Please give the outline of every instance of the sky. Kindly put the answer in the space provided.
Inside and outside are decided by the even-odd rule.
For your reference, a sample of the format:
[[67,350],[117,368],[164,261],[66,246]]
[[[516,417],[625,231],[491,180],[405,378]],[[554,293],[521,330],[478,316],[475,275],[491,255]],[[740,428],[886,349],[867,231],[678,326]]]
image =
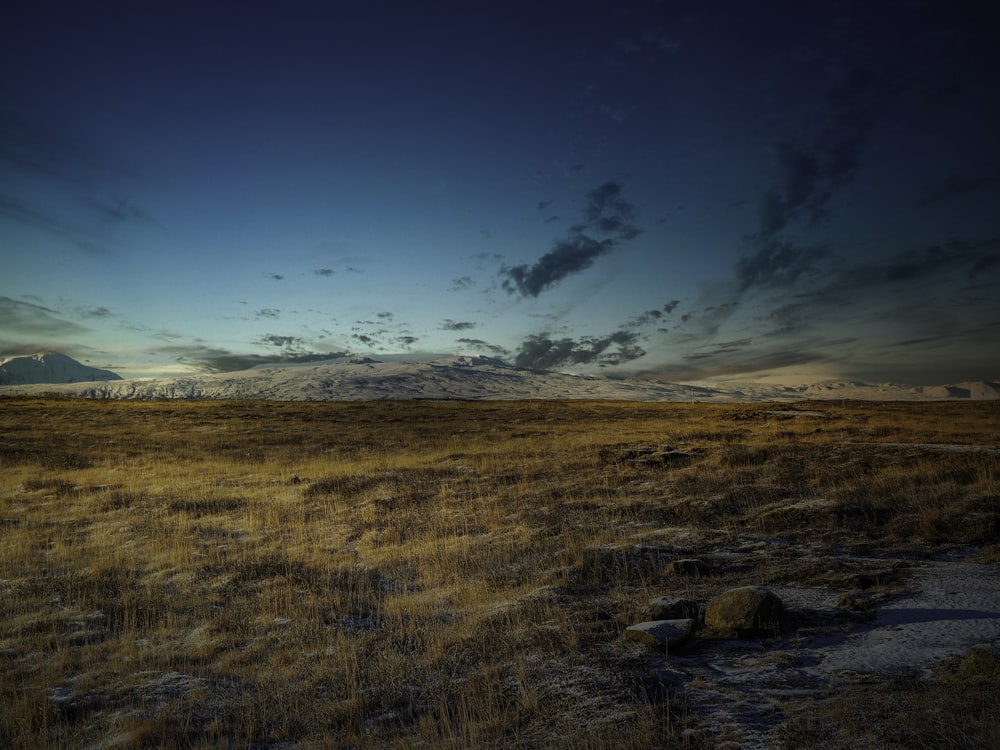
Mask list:
[[717,379],[802,383],[830,380],[935,384],[1000,377],[1000,4],[950,0],[812,3],[775,1],[463,2],[60,2],[15,0],[5,4],[0,25],[0,357],[53,349],[127,377],[172,376],[356,356],[419,358],[481,354],[529,368],[654,377],[678,383]]

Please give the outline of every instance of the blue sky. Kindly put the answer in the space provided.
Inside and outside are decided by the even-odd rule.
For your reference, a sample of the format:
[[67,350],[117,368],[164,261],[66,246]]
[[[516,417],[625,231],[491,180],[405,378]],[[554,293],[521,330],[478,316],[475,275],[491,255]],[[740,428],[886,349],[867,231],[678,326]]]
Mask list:
[[825,3],[679,2],[398,3],[12,3],[0,33],[0,356],[51,348],[127,376],[181,374],[343,356],[485,354],[533,368],[651,375],[677,381],[723,378],[800,382],[839,378],[929,383],[1000,378],[1000,112],[994,75],[1000,61],[1000,12],[989,4],[943,2]]

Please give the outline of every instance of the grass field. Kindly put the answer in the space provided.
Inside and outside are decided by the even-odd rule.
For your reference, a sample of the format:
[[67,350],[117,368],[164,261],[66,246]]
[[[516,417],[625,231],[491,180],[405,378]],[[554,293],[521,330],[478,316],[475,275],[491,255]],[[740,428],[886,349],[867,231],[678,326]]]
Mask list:
[[[1000,454],[942,446],[998,446],[1000,403],[829,403],[786,406],[577,402],[395,402],[339,403],[135,402],[2,399],[0,412],[0,745],[17,748],[162,747],[518,747],[631,748],[739,746],[739,739],[705,723],[685,686],[657,684],[648,653],[619,635],[656,596],[684,596],[700,601],[735,585],[799,583],[835,588],[872,567],[855,559],[924,557],[955,548],[980,563],[1000,563]],[[910,685],[912,702],[886,700],[900,686],[876,681],[801,706],[788,699],[786,746],[862,747],[874,719],[886,725],[879,747],[902,747],[914,721],[925,721],[929,748],[1000,745],[996,682],[958,683],[944,665],[937,678]],[[662,561],[738,550],[760,538],[808,544],[815,554],[793,555],[772,544],[766,554],[719,556],[710,577],[669,576]],[[956,722],[967,744],[935,745],[935,727],[953,739]],[[652,564],[634,565],[630,553],[655,552]]]

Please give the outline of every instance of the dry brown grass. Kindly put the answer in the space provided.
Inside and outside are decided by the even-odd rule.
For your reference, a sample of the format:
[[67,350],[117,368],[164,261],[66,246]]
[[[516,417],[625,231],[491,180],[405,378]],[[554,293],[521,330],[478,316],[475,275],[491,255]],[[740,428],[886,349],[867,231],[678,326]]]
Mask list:
[[[711,579],[681,580],[664,575],[661,558],[738,548],[757,537],[779,537],[828,549],[927,554],[966,544],[996,562],[1000,517],[997,452],[941,450],[937,444],[997,445],[1000,408],[991,403],[820,404],[824,416],[782,416],[789,407],[575,402],[403,402],[353,403],[117,402],[11,399],[0,401],[0,741],[15,747],[413,747],[696,747],[714,740],[698,727],[697,708],[651,681],[646,656],[623,644],[618,635],[650,597],[671,594],[699,597],[735,583],[834,582],[857,573],[848,560],[822,564],[770,553],[723,565]],[[643,461],[620,449],[656,447],[667,443],[692,455],[676,462]],[[621,549],[655,555],[640,566]]]

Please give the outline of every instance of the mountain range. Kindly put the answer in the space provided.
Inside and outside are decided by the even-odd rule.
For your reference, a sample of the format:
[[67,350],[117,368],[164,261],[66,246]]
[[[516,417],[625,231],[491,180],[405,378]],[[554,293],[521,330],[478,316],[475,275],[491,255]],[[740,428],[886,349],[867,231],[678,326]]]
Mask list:
[[880,383],[832,382],[799,386],[788,386],[754,383],[711,383],[677,384],[659,380],[605,375],[583,375],[519,368],[489,357],[456,357],[427,362],[379,361],[366,358],[306,365],[261,367],[237,372],[201,374],[169,379],[149,378],[124,380],[111,371],[87,367],[67,356],[52,352],[0,360],[0,384],[7,395],[34,395],[51,394],[93,398],[130,399],[243,399],[347,401],[433,399],[487,400],[522,399],[578,399],[646,401],[785,402],[818,399],[903,400],[1000,400],[1000,382],[969,382],[938,386],[920,386]]

